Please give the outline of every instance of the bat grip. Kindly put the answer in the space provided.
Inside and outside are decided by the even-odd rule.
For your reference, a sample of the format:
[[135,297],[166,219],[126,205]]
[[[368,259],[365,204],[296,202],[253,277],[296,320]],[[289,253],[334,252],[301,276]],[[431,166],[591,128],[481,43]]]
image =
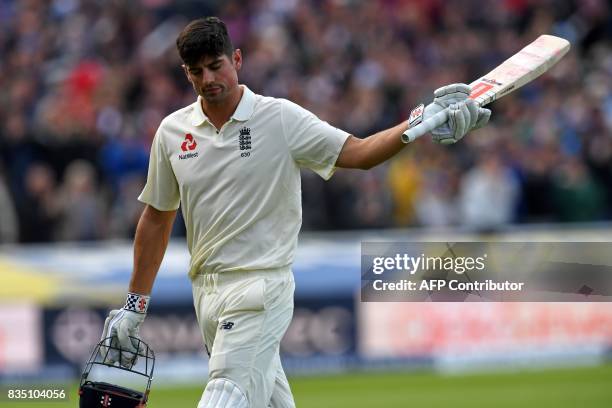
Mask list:
[[443,124],[447,121],[448,117],[448,107],[440,112],[429,118],[423,121],[415,127],[409,129],[402,134],[402,139],[405,143],[409,143],[420,137]]

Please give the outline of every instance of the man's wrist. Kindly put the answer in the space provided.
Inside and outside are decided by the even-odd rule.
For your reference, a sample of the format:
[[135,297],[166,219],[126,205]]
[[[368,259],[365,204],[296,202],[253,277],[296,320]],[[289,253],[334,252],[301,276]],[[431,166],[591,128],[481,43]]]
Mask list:
[[128,292],[125,305],[124,305],[123,309],[134,312],[142,314],[146,314],[149,305],[150,297],[151,296],[139,294],[131,292]]

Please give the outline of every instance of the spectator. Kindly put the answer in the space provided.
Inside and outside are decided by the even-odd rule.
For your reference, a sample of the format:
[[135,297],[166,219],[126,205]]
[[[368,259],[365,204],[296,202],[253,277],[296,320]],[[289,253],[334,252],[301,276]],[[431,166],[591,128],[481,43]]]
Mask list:
[[123,178],[119,188],[119,193],[110,212],[109,227],[109,236],[113,238],[129,237],[133,237],[135,233],[137,224],[143,209],[143,204],[139,201],[132,198],[138,196],[144,187],[144,182],[142,176],[134,175],[135,176]]
[[416,207],[417,216],[420,224],[425,227],[434,228],[448,227],[457,224],[460,218],[453,189],[454,183],[448,179],[457,178],[456,173],[452,173],[453,169],[441,169],[426,172]]
[[[72,173],[70,183],[89,185],[77,195],[92,208],[100,208],[100,217],[118,217],[122,208],[132,212],[138,187],[146,175],[148,148],[162,117],[194,100],[193,90],[186,86],[173,42],[184,21],[212,13],[225,19],[245,58],[244,81],[253,91],[293,100],[338,127],[360,136],[403,120],[417,103],[426,102],[432,90],[443,84],[475,79],[545,31],[571,40],[573,49],[554,69],[540,79],[494,104],[492,126],[472,134],[457,147],[433,147],[422,140],[409,147],[410,153],[370,173],[340,172],[331,182],[304,178],[304,229],[332,229],[453,225],[463,220],[457,202],[464,202],[463,193],[487,201],[472,185],[483,187],[495,177],[481,161],[474,170],[472,162],[483,140],[494,140],[497,154],[520,178],[514,179],[515,197],[505,197],[520,207],[519,218],[508,208],[485,222],[496,226],[511,222],[595,221],[612,217],[609,207],[612,196],[609,136],[612,132],[611,11],[607,1],[498,1],[486,5],[476,0],[426,1],[233,1],[208,3],[143,1],[124,2],[74,1],[9,1],[0,2],[0,159],[5,170],[5,182],[18,210],[20,240],[90,239],[131,235],[133,222],[128,214],[125,226],[111,225],[108,230],[92,224],[90,231],[82,230],[76,216],[68,216],[69,204],[57,194],[66,192],[69,168],[88,173],[80,180]],[[588,197],[589,211],[573,215],[557,200],[563,197],[580,202]],[[80,159],[95,166],[94,178],[87,166],[70,166]],[[567,156],[576,158],[570,168],[558,168]],[[64,189],[55,188],[55,175],[64,175]],[[35,219],[24,219],[25,207],[34,210]]]
[[587,221],[600,218],[603,214],[605,208],[604,201],[604,192],[597,182],[592,177],[587,167],[577,158],[569,158],[564,163],[559,170],[554,179],[553,192],[555,200],[558,217],[561,221],[574,222]]
[[459,197],[460,220],[461,224],[471,229],[482,230],[494,230],[510,223],[514,218],[518,197],[518,183],[509,168],[504,166],[499,157],[493,152],[483,152],[480,157],[476,166],[466,174],[461,183]]
[[91,164],[82,160],[76,160],[69,165],[64,176],[64,181],[59,190],[59,200],[58,207],[59,223],[57,228],[59,240],[80,241],[85,241],[99,239],[104,236],[103,230],[105,209],[97,188],[95,170]]
[[388,172],[388,182],[392,200],[394,204],[393,215],[393,224],[399,226],[406,226],[413,225],[415,221],[415,214],[417,203],[422,203],[423,197],[418,196],[420,190],[422,190],[423,179],[427,177],[422,167],[417,162],[417,158],[410,154],[401,154],[398,158],[393,161]]
[[59,197],[56,187],[55,175],[48,165],[40,163],[34,163],[27,170],[25,177],[25,195],[17,207],[18,211],[20,230],[20,241],[25,243],[36,242],[49,242],[53,240],[56,226],[58,225],[59,205],[58,201]]
[[557,163],[558,155],[554,148],[543,146],[539,147],[534,147],[530,150],[526,150],[522,159],[522,180],[523,214],[521,215],[527,222],[550,222],[556,220],[555,215],[555,209],[553,189],[553,172]]
[[2,177],[2,173],[0,173],[0,243],[7,243],[16,242],[18,238],[18,221],[12,199]]

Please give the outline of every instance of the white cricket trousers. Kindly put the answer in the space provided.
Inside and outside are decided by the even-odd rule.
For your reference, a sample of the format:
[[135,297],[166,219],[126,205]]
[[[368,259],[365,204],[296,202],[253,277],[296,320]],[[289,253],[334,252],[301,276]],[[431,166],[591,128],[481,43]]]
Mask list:
[[209,381],[218,378],[228,379],[236,384],[247,397],[250,408],[290,408],[295,406],[291,391],[279,357],[280,342],[288,327],[292,317],[295,284],[290,266],[278,269],[267,270],[226,272],[214,274],[199,275],[192,282],[195,311],[209,357]]

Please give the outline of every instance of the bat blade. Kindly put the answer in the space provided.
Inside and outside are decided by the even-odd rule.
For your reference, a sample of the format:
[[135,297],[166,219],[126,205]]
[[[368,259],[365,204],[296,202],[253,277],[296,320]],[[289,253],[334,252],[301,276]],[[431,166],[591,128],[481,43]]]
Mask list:
[[[541,35],[534,41],[512,56],[486,75],[471,83],[471,91],[470,98],[474,99],[479,106],[484,106],[530,82],[545,72],[558,62],[569,50],[570,44],[567,40],[551,35]],[[449,109],[445,109],[414,127],[409,129],[402,135],[402,139],[405,143],[409,143],[446,122]]]
[[542,35],[498,66],[492,71],[470,84],[472,91],[470,97],[476,101],[479,106],[484,106],[532,81],[552,67],[569,51],[570,43],[565,39],[550,35]]

